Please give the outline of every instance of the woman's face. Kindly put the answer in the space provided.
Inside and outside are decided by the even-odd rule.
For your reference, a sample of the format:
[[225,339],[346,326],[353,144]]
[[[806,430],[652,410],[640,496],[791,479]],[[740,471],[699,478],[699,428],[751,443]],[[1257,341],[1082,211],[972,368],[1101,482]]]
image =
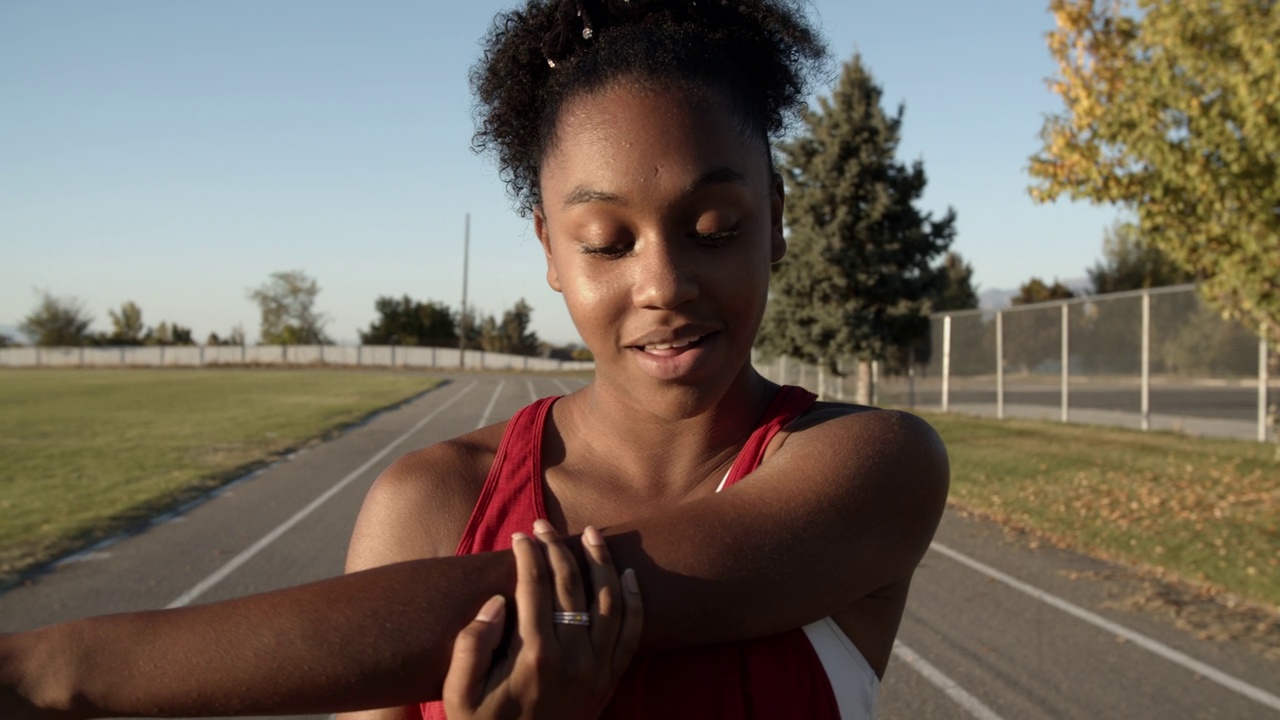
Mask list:
[[547,256],[549,285],[563,294],[578,331],[595,356],[598,376],[637,388],[670,383],[721,391],[744,369],[764,311],[771,265],[783,255],[781,181],[772,174],[762,142],[745,138],[717,95],[620,84],[570,101],[562,111],[555,139],[541,166],[541,204],[535,212],[535,228]]

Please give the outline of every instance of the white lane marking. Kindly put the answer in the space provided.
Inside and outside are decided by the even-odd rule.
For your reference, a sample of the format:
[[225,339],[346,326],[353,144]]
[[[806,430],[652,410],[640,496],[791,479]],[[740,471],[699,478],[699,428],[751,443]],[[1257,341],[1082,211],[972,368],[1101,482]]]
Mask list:
[[948,547],[935,542],[931,545],[932,549],[989,577],[1099,628],[1123,638],[1132,643],[1274,710],[1280,710],[1280,697],[1232,676],[1167,645],[1109,620],[1059,597],[1017,579]]
[[309,515],[411,436],[469,392],[479,381],[474,381],[412,427],[290,518],[167,605],[166,609],[186,606],[260,552]]
[[1001,716],[977,698],[965,690],[957,683],[933,665],[922,658],[909,647],[900,641],[895,640],[893,653],[917,671],[975,718],[982,720],[1002,720]]
[[539,399],[536,393],[535,387],[531,380],[527,380],[528,389],[530,394],[531,402],[535,402]]
[[562,381],[559,379],[553,379],[553,381],[561,390],[565,394],[570,394],[571,392],[570,388]]
[[488,425],[491,414],[496,404],[498,398],[505,384],[506,380],[502,379],[495,389],[494,393],[479,422],[476,429],[480,429]]

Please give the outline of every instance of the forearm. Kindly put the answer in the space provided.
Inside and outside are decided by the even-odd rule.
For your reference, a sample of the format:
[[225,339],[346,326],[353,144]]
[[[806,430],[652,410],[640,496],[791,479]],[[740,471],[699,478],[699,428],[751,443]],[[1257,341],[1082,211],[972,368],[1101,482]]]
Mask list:
[[39,707],[73,711],[72,717],[159,715],[230,715],[328,712],[409,704],[439,697],[453,639],[489,596],[514,589],[514,567],[509,553],[490,553],[389,566],[263,595],[183,609],[90,618],[0,640],[0,662],[8,661],[2,679]]

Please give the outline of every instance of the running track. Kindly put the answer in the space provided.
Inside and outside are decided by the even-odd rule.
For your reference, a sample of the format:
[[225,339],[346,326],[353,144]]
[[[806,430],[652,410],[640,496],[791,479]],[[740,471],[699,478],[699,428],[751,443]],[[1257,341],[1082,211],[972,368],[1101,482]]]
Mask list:
[[[1119,610],[1117,601],[1134,588],[1118,572],[1094,560],[1009,539],[998,528],[948,513],[917,576],[895,654],[881,692],[881,718],[1280,718],[1280,663],[1264,660],[1235,644],[1200,640],[1151,615]],[[403,452],[503,419],[534,398],[576,389],[584,380],[530,375],[459,375],[448,384],[320,446],[316,446],[230,486],[203,502],[155,521],[142,531],[72,556],[31,583],[0,596],[0,631],[21,630],[78,616],[213,601],[330,576],[341,571],[345,545],[363,494],[381,469]]]

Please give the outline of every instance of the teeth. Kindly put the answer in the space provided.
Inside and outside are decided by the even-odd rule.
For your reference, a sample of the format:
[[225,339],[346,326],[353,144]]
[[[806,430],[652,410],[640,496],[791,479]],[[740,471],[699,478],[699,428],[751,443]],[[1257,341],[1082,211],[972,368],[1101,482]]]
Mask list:
[[703,336],[696,337],[677,341],[670,343],[653,344],[644,346],[644,350],[653,350],[660,351],[672,349],[677,349],[686,347],[700,340]]

